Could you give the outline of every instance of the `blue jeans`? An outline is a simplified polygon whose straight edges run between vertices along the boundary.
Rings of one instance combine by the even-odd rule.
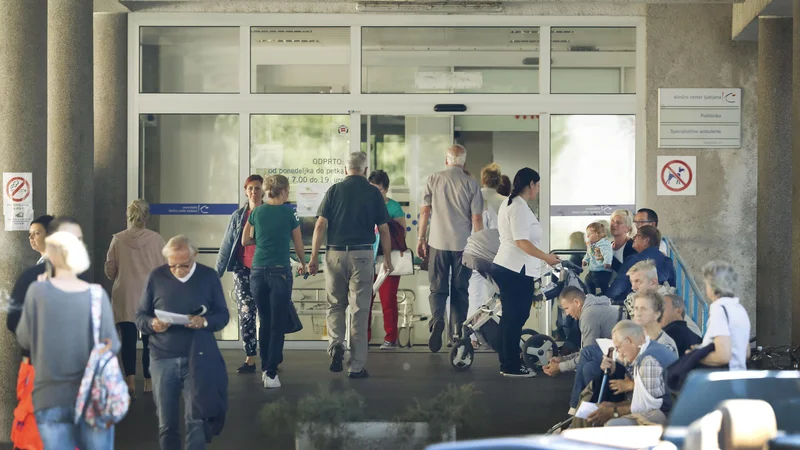
[[[150,369],[153,386],[153,393],[159,421],[159,441],[161,450],[181,450],[180,427],[180,396],[183,395],[185,412],[187,450],[202,450],[206,448],[206,442],[202,420],[194,419],[192,415],[192,396],[190,391],[188,357],[179,358],[151,359]]]
[[[82,420],[78,425],[74,425],[74,407],[54,407],[36,411],[35,418],[45,450],[74,450],[78,447],[82,450],[106,450],[114,448],[114,427],[106,428],[93,428]]]
[[[282,362],[286,327],[289,326],[289,310],[293,280],[291,269],[284,267],[268,267],[256,266],[251,269],[250,284],[253,297],[257,306],[260,324],[259,333],[259,350],[262,371],[266,372],[268,376],[273,377],[277,374],[278,366]]]
[[[588,345],[580,350],[580,360],[576,368],[576,375],[570,401],[570,407],[577,409],[582,391],[594,381],[597,377],[602,377],[603,373],[600,367],[603,356],[601,349],[598,345]]]

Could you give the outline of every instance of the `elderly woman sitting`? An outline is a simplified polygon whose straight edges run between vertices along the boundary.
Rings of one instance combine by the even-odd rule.
[[[612,331],[612,338],[619,358],[625,366],[625,370],[634,383],[633,391],[629,398],[620,402],[602,402],[597,410],[590,415],[587,420],[592,425],[620,426],[662,424],[667,422],[667,415],[672,405],[672,398],[666,386],[666,368],[678,359],[674,352],[658,342],[651,339],[643,327],[631,321],[624,320],[617,324]],[[604,357],[602,368],[614,372],[617,363],[611,358]]]

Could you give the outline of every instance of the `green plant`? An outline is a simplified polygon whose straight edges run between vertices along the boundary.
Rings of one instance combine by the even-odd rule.
[[[428,427],[428,443],[437,442],[444,437],[448,437],[454,428],[458,429],[467,425],[473,426],[476,421],[476,411],[473,398],[476,394],[474,385],[468,384],[460,386],[449,385],[447,389],[435,397],[426,401],[421,402],[415,398],[414,404],[397,420],[408,423],[400,433],[408,435],[409,431],[409,424],[416,422],[426,423]]]

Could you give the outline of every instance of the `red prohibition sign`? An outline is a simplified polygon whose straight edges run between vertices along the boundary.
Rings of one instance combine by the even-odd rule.
[[[689,165],[683,161],[679,160],[672,160],[665,164],[661,172],[661,183],[669,190],[675,192],[680,192],[686,189],[690,186],[693,179],[693,174]],[[677,171],[670,167],[673,164],[677,164],[685,168],[686,173],[679,167]],[[669,186],[669,182],[674,178],[679,185],[680,186],[676,187]]]
[[[8,198],[17,203],[24,201],[30,194],[29,184],[24,178],[20,177],[15,177],[10,179],[6,186],[6,193]],[[25,189],[22,193],[19,192]],[[15,184],[16,181],[19,184]]]

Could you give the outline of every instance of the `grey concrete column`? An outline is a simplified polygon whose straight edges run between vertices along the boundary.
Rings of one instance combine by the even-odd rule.
[[[69,215],[79,220],[83,230],[84,238],[91,256],[93,248],[94,209],[93,168],[93,40],[93,0],[48,0],[48,21],[47,25],[48,57],[47,65],[48,79],[48,131],[47,135],[48,189],[48,210],[55,215]]]
[[[792,178],[792,220],[793,228],[792,251],[792,290],[793,294],[792,317],[792,346],[800,346],[800,294],[800,256],[800,179],[796,179],[800,174],[800,0],[794,0],[793,37],[793,91],[792,126],[793,134],[792,171],[796,176]]]
[[[792,151],[791,113],[792,71],[792,18],[759,18],[757,108],[758,138],[757,241],[757,286],[756,333],[759,345],[785,345],[790,343],[793,332],[792,327],[793,306],[792,273],[792,216],[793,194],[791,185],[793,156]]]
[[[125,216],[127,197],[126,189],[127,171],[127,68],[127,13],[95,13],[94,18],[94,181],[95,237],[94,241],[95,249],[93,257],[95,282],[101,280],[110,293],[110,284],[104,275],[103,264],[113,234],[126,228]]]
[[[0,172],[32,172],[34,214],[38,215],[46,213],[46,165],[47,93],[46,56],[47,0],[1,0],[0,5]],[[35,263],[38,256],[29,246],[26,232],[14,232],[0,231],[0,246],[3,256],[0,260],[0,448],[8,446],[14,408],[16,404],[16,383],[19,360],[19,353],[14,336],[6,329],[6,317],[8,296],[16,279],[26,267]]]

